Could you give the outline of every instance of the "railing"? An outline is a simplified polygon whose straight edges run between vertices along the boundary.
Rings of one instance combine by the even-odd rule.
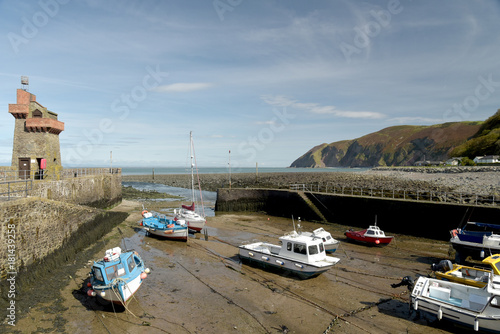
[[[93,175],[116,174],[122,173],[121,172],[121,168],[74,168],[72,169],[64,169],[59,172],[59,179],[61,179],[88,176]]]
[[[55,173],[51,173],[46,170],[37,170],[33,171],[15,170],[4,169],[0,170],[0,182],[12,181],[27,180],[57,180],[78,177],[88,176],[93,175],[116,174],[121,173],[121,168],[73,168],[69,169],[63,169]]]
[[[32,190],[33,186],[32,184],[32,180],[25,180],[23,181],[14,181],[0,182],[0,200],[5,200],[9,201],[13,198],[28,197],[28,192]]]
[[[496,206],[500,205],[500,197],[493,195],[481,195],[469,193],[455,192],[447,192],[428,190],[389,189],[377,188],[370,188],[337,186],[316,184],[290,184],[289,189],[294,190],[313,192],[320,192],[352,196],[357,196],[383,198],[422,201],[461,204],[477,205],[484,206]]]

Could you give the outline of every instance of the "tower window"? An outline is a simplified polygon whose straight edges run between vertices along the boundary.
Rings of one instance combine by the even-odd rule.
[[[42,112],[39,110],[37,109],[33,111],[32,116],[34,118],[42,118]]]

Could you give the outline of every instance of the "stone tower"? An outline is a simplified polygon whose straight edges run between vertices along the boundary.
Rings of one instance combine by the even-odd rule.
[[[36,96],[23,89],[17,89],[17,104],[9,104],[9,111],[15,119],[15,123],[13,144],[12,167],[19,170],[19,178],[31,178],[43,175],[47,177],[56,176],[58,171],[62,169],[61,162],[59,135],[64,129],[64,123],[58,121],[56,113],[50,111],[46,108],[36,101]]]

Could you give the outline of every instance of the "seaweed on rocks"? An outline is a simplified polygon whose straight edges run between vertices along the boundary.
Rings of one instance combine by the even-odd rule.
[[[103,244],[96,242],[128,217],[129,213],[121,212],[104,211],[99,213],[91,220],[81,225],[59,248],[40,260],[20,269],[16,276],[16,294],[15,299],[16,317],[24,317],[31,307],[38,303],[49,300],[56,300],[47,312],[57,313],[64,308],[60,296],[54,295],[54,291],[58,291],[64,286],[75,276],[76,271],[89,261],[88,260],[101,248]],[[0,287],[2,294],[0,301],[0,308],[7,307],[9,301],[6,294],[8,281],[2,280]]]

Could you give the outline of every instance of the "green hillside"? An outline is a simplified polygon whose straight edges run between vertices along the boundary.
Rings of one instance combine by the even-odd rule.
[[[468,157],[472,159],[477,156],[486,155],[500,155],[500,108],[496,113],[485,121],[481,126],[476,134],[469,140],[452,150],[451,155]]]
[[[414,126],[406,125],[389,127],[353,140],[347,140],[326,144],[322,144],[314,147],[292,163],[290,167],[361,167],[384,166],[402,166],[413,165],[418,161],[424,160],[437,161],[443,161],[452,156],[461,156],[461,154],[454,154],[455,150],[465,145],[471,137],[479,141],[474,146],[487,145],[498,150],[498,134],[497,129],[491,129],[495,124],[500,124],[500,118],[497,114],[495,120],[490,121],[491,126],[485,126],[486,122],[453,122],[427,126]],[[481,131],[486,134],[482,136],[474,137]],[[494,143],[490,143],[493,139],[495,139]]]

